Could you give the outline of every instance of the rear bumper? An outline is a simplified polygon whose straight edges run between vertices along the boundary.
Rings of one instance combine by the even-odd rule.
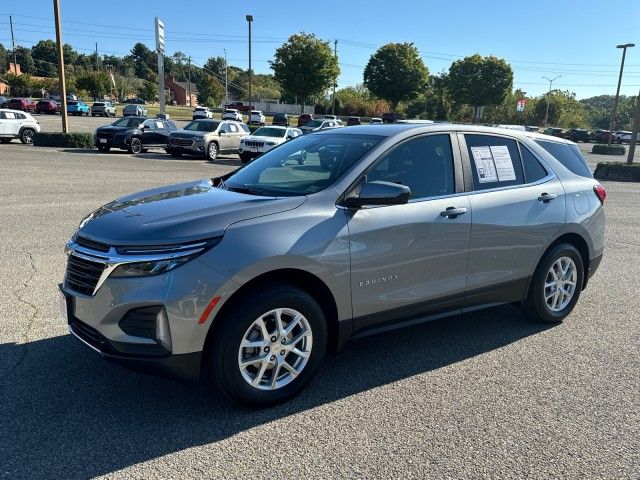
[[[110,341],[93,328],[73,317],[69,317],[68,331],[84,344],[107,360],[133,370],[150,374],[169,377],[186,382],[196,382],[200,380],[202,352],[198,352],[183,354],[171,354],[158,352],[154,355],[149,355],[127,352],[129,345]]]

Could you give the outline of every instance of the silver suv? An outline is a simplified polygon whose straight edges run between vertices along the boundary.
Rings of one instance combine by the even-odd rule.
[[[262,406],[284,401],[301,391],[312,380],[327,350],[337,351],[351,338],[498,304],[518,303],[532,320],[560,323],[571,311],[602,258],[605,222],[603,204],[606,192],[594,178],[573,142],[533,133],[470,126],[408,125],[358,126],[301,136],[274,148],[256,160],[222,177],[163,187],[119,198],[85,217],[67,245],[68,263],[60,303],[72,334],[108,359],[137,367],[163,371],[185,379],[211,378],[221,391],[241,403]]]
[[[250,134],[249,128],[244,123],[233,121],[222,121],[206,119],[199,119],[191,122],[182,129],[171,132],[167,152],[174,157],[179,157],[183,154],[203,156],[212,161],[216,160],[219,153],[238,153],[241,139]]]

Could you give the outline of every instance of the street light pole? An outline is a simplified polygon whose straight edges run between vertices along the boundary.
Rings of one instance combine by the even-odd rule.
[[[227,58],[227,54],[226,49],[224,49],[225,69],[225,104],[224,106],[226,109],[229,103],[228,100],[228,71]]]
[[[617,89],[610,121],[608,144],[611,145],[613,137],[613,131],[615,126],[615,122],[616,116],[622,77],[627,48],[635,47],[635,44],[631,43],[623,44],[615,46],[623,50],[618,82]]]
[[[251,55],[252,41],[251,36],[253,16],[251,15],[246,15],[246,19],[248,23],[248,33],[249,45],[248,49],[249,57],[249,73],[248,77],[249,103],[249,108],[252,109],[252,74]]]
[[[63,48],[62,37],[61,24],[60,7],[59,0],[53,0],[56,35],[58,62],[59,86],[61,103],[62,133],[68,133],[67,101],[66,96],[66,85]]]
[[[549,95],[552,89],[552,83],[559,78],[561,78],[561,75],[559,75],[550,80],[547,76],[541,78],[548,80],[546,81],[549,81],[549,90],[547,94],[547,101],[545,117],[544,125],[546,128],[548,124],[549,106]]]

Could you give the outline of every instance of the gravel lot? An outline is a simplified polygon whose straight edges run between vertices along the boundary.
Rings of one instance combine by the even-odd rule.
[[[0,262],[0,478],[272,478],[527,478],[640,478],[640,334],[639,317],[640,257],[640,184],[606,183],[608,228],[604,261],[572,314],[562,325],[548,327],[529,323],[515,307],[504,306],[351,342],[340,355],[329,357],[314,384],[293,402],[258,412],[230,405],[206,388],[138,374],[107,363],[69,335],[57,309],[56,290],[65,268],[64,243],[86,213],[119,195],[149,187],[220,174],[240,165],[234,155],[212,164],[202,160],[174,160],[160,153],[137,156],[39,148],[14,143],[0,147]],[[104,122],[90,117],[71,121]]]

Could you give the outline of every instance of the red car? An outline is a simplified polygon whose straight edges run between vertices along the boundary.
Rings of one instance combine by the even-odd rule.
[[[309,122],[314,119],[313,115],[309,114],[303,114],[298,117],[298,121],[297,126],[299,127],[304,126]]]
[[[35,111],[40,114],[44,113],[49,114],[56,114],[58,110],[57,101],[50,99],[42,99],[37,102],[36,106]]]
[[[25,98],[13,98],[7,104],[6,108],[14,110],[18,110],[28,112],[35,112],[36,108],[36,102]]]

